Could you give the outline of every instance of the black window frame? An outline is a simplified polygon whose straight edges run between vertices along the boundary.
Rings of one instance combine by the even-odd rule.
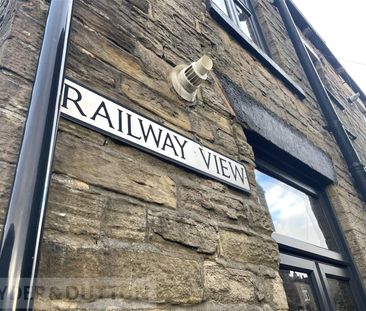
[[[251,3],[251,0],[247,0],[248,2],[247,8],[250,12],[252,19],[252,24],[258,41],[262,47],[260,47],[244,34],[244,33],[237,24],[236,20],[231,18],[234,9],[233,4],[235,0],[225,0],[226,3],[230,3],[227,6],[229,16],[224,13],[212,0],[206,0],[206,5],[210,14],[233,38],[245,49],[251,53],[257,59],[273,74],[283,82],[288,88],[291,91],[301,99],[306,97],[304,90],[287,74],[283,70],[278,64],[274,62],[270,56],[270,53],[262,32],[260,29],[259,24]],[[243,5],[243,0],[240,1]]]
[[[315,187],[303,182],[298,176],[294,177],[291,173],[287,173],[279,168],[270,164],[264,160],[256,158],[256,169],[282,182],[293,187],[317,200],[322,209],[322,211],[327,222],[327,226],[332,236],[338,237],[338,229],[334,221],[332,221],[333,217],[331,207],[324,190],[319,187]],[[334,239],[334,243],[338,251],[335,251],[305,242],[289,236],[274,232],[272,235],[273,239],[277,242],[281,251],[290,252],[304,257],[309,256],[317,260],[343,265],[347,265],[348,261],[344,255],[345,251],[342,244],[340,243],[338,238]]]
[[[326,187],[330,185],[331,181],[323,178],[320,174],[306,166],[298,160],[294,159],[284,151],[264,139],[253,131],[245,130],[248,143],[252,146],[255,158],[256,169],[285,183],[319,200],[330,231],[334,237],[338,251],[334,251],[310,244],[297,239],[274,232],[271,237],[277,242],[280,253],[280,268],[295,270],[312,274],[312,281],[321,282],[316,284],[319,288],[315,290],[319,297],[321,310],[328,310],[335,311],[334,305],[330,297],[329,287],[325,278],[328,273],[340,279],[348,280],[355,303],[359,311],[361,311],[366,304],[366,292],[347,243],[333,208],[326,194]]]
[[[327,281],[327,276],[332,276],[336,278],[348,281],[358,311],[362,311],[365,303],[364,291],[358,287],[359,276],[355,269],[353,261],[349,254],[349,250],[345,245],[345,238],[337,225],[336,219],[333,211],[325,193],[325,189],[314,188],[294,178],[264,161],[256,159],[256,166],[258,170],[292,186],[307,194],[317,198],[327,219],[327,223],[337,245],[338,251],[334,251],[311,244],[302,241],[279,233],[273,232],[272,237],[277,243],[280,251],[280,269],[290,269],[302,272],[309,273],[317,295],[318,297],[321,310],[329,310],[336,311],[334,303],[330,295],[329,285]]]
[[[259,28],[259,23],[255,13],[254,14],[254,9],[250,0],[223,0],[226,4],[226,5],[230,19],[233,20],[236,25],[239,29],[239,31],[243,31],[240,28],[240,22],[237,15],[235,5],[239,6],[246,14],[249,18],[248,19],[249,24],[252,29],[252,36],[255,38],[249,38],[243,33],[244,36],[246,36],[247,40],[251,41],[256,44],[260,48],[270,56],[271,56],[268,46],[266,42],[262,31],[260,27]]]
[[[312,288],[317,298],[317,304],[320,310],[329,310],[327,307],[328,303],[327,296],[324,290],[324,288],[322,285],[321,276],[319,273],[315,262],[311,260],[287,254],[280,252],[280,269],[293,270],[303,273],[308,274],[311,282]]]
[[[354,282],[351,282],[351,273],[347,266],[335,266],[327,263],[311,260],[313,259],[304,258],[281,252],[280,255],[280,269],[293,270],[308,274],[321,311],[322,310],[337,311],[331,295],[331,291],[327,279],[329,277],[349,282],[349,284],[353,299],[359,311],[363,310],[363,305],[361,300],[357,298],[357,291],[354,287]]]

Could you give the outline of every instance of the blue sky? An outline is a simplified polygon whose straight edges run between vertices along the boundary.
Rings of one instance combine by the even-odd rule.
[[[366,20],[365,16],[366,12],[366,0],[350,0],[346,1],[334,0],[292,0],[295,4],[326,43],[333,53],[360,87],[366,94]]]

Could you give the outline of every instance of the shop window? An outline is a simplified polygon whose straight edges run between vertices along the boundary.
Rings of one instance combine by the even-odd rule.
[[[211,14],[242,46],[252,54],[277,77],[284,82],[287,87],[302,99],[305,98],[305,94],[301,87],[280,68],[272,59],[263,34],[260,27],[252,5],[251,0],[206,0],[208,9]]]

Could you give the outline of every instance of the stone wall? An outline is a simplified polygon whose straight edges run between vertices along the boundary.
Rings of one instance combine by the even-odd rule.
[[[278,270],[279,259],[277,245],[271,237],[272,227],[269,215],[259,204],[254,176],[254,156],[217,75],[226,76],[266,109],[295,129],[332,158],[338,181],[327,189],[364,279],[366,274],[363,203],[359,200],[344,162],[333,138],[324,128],[325,122],[297,60],[277,11],[266,1],[258,1],[256,6],[275,59],[305,90],[307,97],[302,101],[226,33],[210,15],[201,1],[171,0],[128,0],[120,1],[76,0],[66,75],[156,121],[245,164],[251,187],[250,195],[241,192],[63,119],[59,129],[51,188],[42,249],[40,276],[46,278],[59,278],[94,284],[105,278],[114,282],[115,286],[99,295],[78,295],[77,299],[53,298],[40,294],[36,302],[36,310],[95,310],[198,310],[287,310],[287,304]],[[48,2],[42,0],[3,2],[0,9],[6,25],[0,29],[0,144],[1,148],[0,205],[2,221],[8,198],[46,17]],[[189,104],[178,97],[170,85],[169,74],[175,65],[196,60],[205,52],[212,57],[215,69],[199,92],[195,103]]]

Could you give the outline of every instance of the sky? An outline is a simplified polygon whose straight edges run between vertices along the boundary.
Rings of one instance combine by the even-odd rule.
[[[356,82],[365,94],[366,92],[366,0],[349,0],[345,1],[337,0],[292,0],[330,49],[346,70]]]

